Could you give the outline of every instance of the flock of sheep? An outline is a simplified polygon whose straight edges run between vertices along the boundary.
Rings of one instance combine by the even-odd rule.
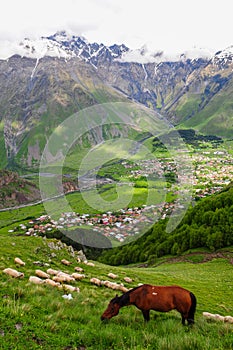
[[[56,270],[48,268],[46,272],[39,269],[35,269],[35,275],[29,277],[29,282],[36,284],[47,284],[69,293],[74,292],[80,292],[80,289],[78,287],[66,283],[70,283],[84,279],[86,276],[81,272],[84,272],[83,268],[79,266],[74,267],[75,272],[70,274],[69,274],[60,270]],[[101,280],[95,277],[90,278],[90,283],[91,283],[97,286],[104,286],[114,290],[119,290],[126,293],[129,289],[125,287],[123,283],[119,284],[108,280]],[[18,271],[17,269],[7,268],[2,271],[8,275],[15,278],[24,278],[24,273]],[[25,266],[25,262],[20,259],[17,256],[14,260],[15,264],[21,266]],[[68,266],[72,263],[65,259],[62,259],[61,262],[64,265]],[[110,272],[108,275],[109,278],[114,279],[118,278],[118,276]],[[128,283],[134,282],[130,277],[124,277],[124,281]],[[91,262],[85,261],[84,263],[89,266],[96,266]]]

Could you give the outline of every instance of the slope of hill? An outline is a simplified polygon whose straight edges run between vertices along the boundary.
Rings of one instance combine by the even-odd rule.
[[[232,324],[223,322],[209,322],[202,316],[202,312],[207,311],[225,316],[232,315],[232,266],[225,258],[202,264],[181,263],[177,264],[164,264],[155,268],[134,268],[112,267],[95,262],[92,266],[77,261],[77,257],[84,258],[82,252],[75,252],[69,247],[56,240],[43,239],[42,237],[31,237],[8,234],[0,236],[0,295],[1,299],[0,308],[0,332],[2,349],[32,349],[87,350],[150,349],[156,348],[161,349],[173,349],[182,350],[196,348],[206,350],[232,349]],[[197,296],[197,310],[195,316],[195,325],[189,329],[181,325],[181,318],[177,311],[172,311],[168,313],[159,313],[151,312],[151,321],[145,325],[140,311],[134,307],[126,307],[120,310],[119,315],[113,318],[107,323],[101,322],[100,317],[110,300],[116,295],[116,291],[105,287],[92,284],[89,279],[96,277],[102,280],[108,280],[110,271],[118,276],[113,282],[122,283],[128,288],[136,286],[140,283],[147,283],[159,285],[167,285],[178,284],[192,291]],[[84,269],[82,280],[68,283],[80,291],[69,292],[64,282],[59,288],[46,283],[34,284],[29,281],[30,276],[36,276],[36,269],[46,273],[49,268],[71,274],[75,271],[75,266]],[[25,275],[20,278],[13,278],[2,272],[6,268],[13,268]],[[14,263],[15,257],[19,257],[25,263],[24,267]],[[127,275],[132,279],[133,283],[126,283],[124,279]],[[66,260],[71,263],[65,266],[61,261]]]
[[[33,202],[40,199],[40,192],[38,188],[31,182],[27,180],[20,178],[17,173],[14,173],[10,171],[4,170],[0,170],[0,208],[13,207],[15,206]]]
[[[0,138],[1,154],[2,152],[1,165],[3,166],[7,163],[11,165],[15,163],[22,166],[32,168],[38,165],[42,151],[50,135],[56,126],[72,114],[84,108],[100,103],[111,101],[127,101],[127,99],[110,87],[103,83],[96,73],[93,67],[78,59],[71,60],[67,63],[64,59],[59,59],[48,57],[42,58],[39,62],[35,59],[17,56],[13,56],[7,61],[0,61],[0,85],[3,92],[0,98],[0,113],[1,117]]]
[[[214,251],[220,248],[233,246],[233,237],[232,233],[233,227],[233,183],[224,190],[219,193],[206,198],[199,201],[194,208],[190,208],[186,213],[182,221],[176,229],[170,233],[166,233],[166,220],[160,221],[154,225],[152,229],[136,241],[124,246],[103,252],[99,260],[108,264],[117,265],[156,260],[157,257],[161,257],[168,254],[177,255],[194,248],[205,248]]]

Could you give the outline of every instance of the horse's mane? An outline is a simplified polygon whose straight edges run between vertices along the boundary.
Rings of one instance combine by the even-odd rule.
[[[131,289],[125,293],[121,296],[117,296],[111,300],[111,302],[116,303],[122,307],[123,306],[125,306],[129,304],[130,300],[130,294],[134,291],[140,288],[142,286],[138,286],[136,287],[132,289]]]

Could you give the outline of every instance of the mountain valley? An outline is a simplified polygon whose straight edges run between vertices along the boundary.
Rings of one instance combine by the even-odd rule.
[[[40,157],[47,140],[55,128],[66,118],[84,108],[107,102],[130,101],[143,104],[159,113],[176,127],[193,128],[205,134],[215,135],[228,139],[232,137],[233,126],[232,121],[232,86],[233,51],[231,47],[217,53],[212,57],[200,57],[190,58],[184,54],[175,60],[165,61],[161,53],[155,53],[153,62],[147,62],[144,51],[140,51],[141,62],[129,61],[126,56],[133,52],[124,45],[113,45],[109,47],[102,44],[90,43],[84,38],[74,36],[70,37],[63,31],[46,38],[41,38],[39,42],[26,39],[16,46],[14,55],[6,59],[0,60],[0,81],[2,92],[0,99],[0,133],[1,167],[30,169],[38,168]]]

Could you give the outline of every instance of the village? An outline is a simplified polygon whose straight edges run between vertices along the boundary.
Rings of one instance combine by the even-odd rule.
[[[179,175],[179,183],[189,183],[193,188],[193,196],[196,200],[219,191],[233,180],[233,158],[227,151],[216,151],[212,152],[206,151],[201,152],[197,152],[190,155],[193,166],[191,167],[192,173],[180,172]],[[151,174],[157,174],[158,177],[167,179],[166,174],[173,173],[176,178],[177,174],[177,169],[178,167],[172,159],[167,158],[163,158],[159,161],[154,159],[139,161],[135,164],[142,169],[131,170],[131,175],[134,179],[142,176],[147,177]],[[124,162],[125,168],[133,168],[133,165]]]
[[[141,233],[143,229],[148,228],[152,225],[156,216],[161,212],[163,219],[167,215],[172,206],[167,204],[166,205],[162,212],[161,209],[153,205],[149,206],[144,205],[141,209],[137,207],[133,208],[123,209],[115,213],[109,212],[92,216],[88,214],[81,214],[73,212],[62,213],[61,217],[57,220],[53,220],[49,215],[43,215],[33,220],[31,220],[26,224],[21,224],[13,230],[9,230],[9,232],[21,232],[28,236],[46,235],[49,231],[59,230],[62,232],[69,230],[72,234],[72,228],[88,228],[95,232],[97,232],[112,240],[115,240],[121,243],[128,237],[133,237]]]
[[[116,212],[109,211],[105,213],[91,215],[87,213],[65,212],[56,220],[47,215],[43,215],[38,218],[29,221],[28,224],[22,224],[9,231],[14,232],[18,231],[23,232],[27,235],[46,235],[46,232],[57,230],[64,231],[68,230],[72,232],[73,228],[84,228],[101,234],[113,241],[122,243],[127,239],[134,237],[135,238],[151,226],[159,219],[166,219],[176,207],[182,208],[182,198],[180,199],[178,195],[176,180],[164,189],[165,193],[172,192],[175,196],[175,200],[168,202],[164,201],[158,204],[145,204],[140,207],[123,208]],[[208,152],[199,152],[192,155],[193,173],[188,175],[184,173],[179,174],[179,182],[184,184],[192,179],[191,186],[189,183],[189,191],[192,191],[192,204],[199,199],[219,191],[225,186],[231,182],[233,178],[233,161],[231,155],[226,152],[215,151],[211,154]],[[128,178],[136,179],[142,177],[147,178],[154,173],[160,179],[166,178],[165,173],[171,173],[177,175],[177,166],[174,161],[167,158],[163,158],[160,163],[157,159],[139,161],[136,163],[137,171],[134,166],[127,162],[121,162],[129,172]]]

